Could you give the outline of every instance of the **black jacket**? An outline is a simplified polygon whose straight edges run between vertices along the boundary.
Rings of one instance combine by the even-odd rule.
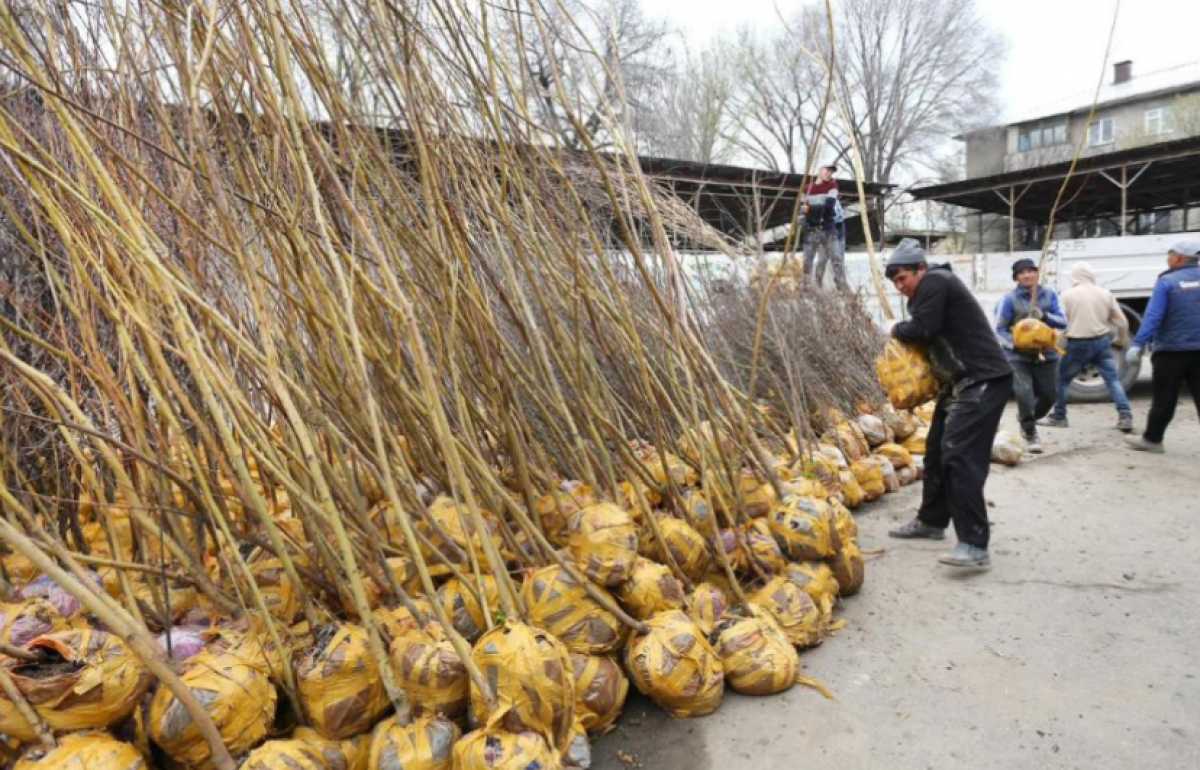
[[[1012,369],[982,308],[968,289],[951,271],[949,265],[940,265],[928,269],[908,303],[910,320],[899,322],[893,327],[892,334],[900,341],[925,344],[936,372],[944,382],[956,383],[963,379],[978,382],[1011,374]]]

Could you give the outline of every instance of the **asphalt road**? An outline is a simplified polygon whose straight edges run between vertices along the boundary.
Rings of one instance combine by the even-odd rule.
[[[1047,452],[1013,469],[994,466],[987,490],[993,518],[992,570],[965,576],[935,563],[936,556],[952,543],[890,541],[885,530],[912,516],[920,494],[917,484],[857,512],[862,548],[883,550],[870,558],[864,590],[843,604],[846,629],[802,657],[808,674],[822,680],[836,696],[832,702],[804,687],[764,699],[727,694],[721,709],[709,718],[673,721],[640,696],[632,695],[619,728],[593,745],[593,768],[611,770],[637,766],[659,770],[765,770],[777,768],[929,768],[933,769],[1042,768],[1193,770],[1200,767],[1200,494],[1200,426],[1191,404],[1184,400],[1167,435],[1165,456],[1134,453],[1122,447],[1111,405],[1071,406],[1069,430],[1042,429]],[[1139,427],[1149,403],[1143,384],[1133,401]],[[1010,405],[1003,428],[1015,429],[1015,408]]]

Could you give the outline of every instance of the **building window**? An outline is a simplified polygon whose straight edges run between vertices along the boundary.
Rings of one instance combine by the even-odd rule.
[[[1154,136],[1168,133],[1172,130],[1169,124],[1170,114],[1169,108],[1161,107],[1146,110],[1144,116],[1144,129],[1146,134]]]
[[[1097,120],[1089,126],[1088,133],[1088,142],[1089,146],[1099,146],[1113,143],[1114,137],[1114,123],[1112,118],[1102,118]]]
[[[1060,144],[1065,144],[1067,140],[1067,128],[1065,120],[1053,123],[1027,126],[1020,129],[1018,135],[1018,152],[1026,152],[1043,147],[1047,147]]]

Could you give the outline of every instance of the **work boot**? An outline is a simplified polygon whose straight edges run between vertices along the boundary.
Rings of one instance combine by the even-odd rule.
[[[1069,428],[1069,423],[1066,416],[1058,417],[1050,415],[1037,422],[1039,426],[1058,428]]]
[[[1161,442],[1157,443],[1149,441],[1142,436],[1128,437],[1126,441],[1127,446],[1132,450],[1160,454],[1166,452]]]
[[[939,558],[939,563],[961,568],[986,568],[990,566],[990,559],[987,549],[960,542],[955,547],[951,552]]]
[[[1036,431],[1032,431],[1023,435],[1028,450],[1031,454],[1041,454],[1043,449]]]
[[[923,539],[940,540],[944,539],[944,530],[924,523],[919,518],[915,518],[909,522],[888,532],[890,537],[901,539]]]
[[[1120,414],[1116,426],[1119,431],[1126,433],[1131,433],[1133,430],[1133,418],[1131,414]]]

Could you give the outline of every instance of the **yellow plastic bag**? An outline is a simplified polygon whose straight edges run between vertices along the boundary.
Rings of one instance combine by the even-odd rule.
[[[625,629],[618,619],[590,597],[584,588],[571,578],[566,570],[556,565],[551,565],[532,572],[526,578],[522,587],[522,597],[527,608],[529,622],[548,631],[564,643],[570,651],[588,654],[600,654],[616,650],[624,640]]]
[[[301,610],[301,596],[286,574],[282,561],[274,557],[268,557],[250,564],[250,571],[271,615],[286,624],[292,623]],[[248,587],[243,584],[242,591],[248,591]],[[244,579],[239,576],[239,583]]]
[[[437,589],[437,599],[457,632],[472,643],[488,629],[483,609],[474,591],[479,591],[478,581],[471,577],[471,586],[466,586],[458,577],[453,577]],[[494,577],[482,574],[483,594],[489,612],[494,616],[501,606],[499,596],[499,591]]]
[[[778,499],[775,489],[769,482],[761,479],[751,472],[744,470],[739,479],[739,483],[741,498],[741,513],[751,518],[765,516]]]
[[[576,718],[590,734],[603,734],[612,729],[620,715],[628,693],[629,682],[619,664],[612,657],[570,653],[574,684]]]
[[[728,619],[720,625],[715,648],[720,658],[728,684],[737,692],[749,695],[769,695],[785,691],[795,684],[800,668],[800,662],[796,651],[774,618],[764,611],[756,611],[749,617]]]
[[[692,580],[697,580],[707,572],[711,559],[706,540],[694,527],[679,519],[665,516],[657,519],[658,527],[669,550],[680,570]],[[656,560],[666,563],[666,559],[656,539],[654,539],[653,555]]]
[[[560,752],[548,746],[542,735],[532,732],[513,733],[489,728],[476,730],[462,737],[453,747],[452,770],[561,770]]]
[[[782,576],[775,576],[749,597],[750,603],[768,612],[778,623],[790,642],[795,646],[805,648],[815,646],[822,641],[826,628],[822,612],[807,594],[791,580]]]
[[[669,478],[677,487],[689,487],[694,486],[699,482],[699,477],[695,469],[677,456],[669,452],[660,453],[654,447],[649,447],[640,452],[640,458],[644,467],[649,471],[654,481],[661,487],[666,486]],[[665,455],[665,464],[663,459]]]
[[[415,617],[403,606],[376,609],[372,613],[373,620],[386,633],[389,638],[394,640],[411,630],[419,628],[433,616],[433,609],[429,602],[423,598],[414,597],[411,602],[424,616],[423,620]]]
[[[841,489],[842,493],[841,496],[845,505],[850,509],[854,509],[863,504],[866,500],[866,494],[862,487],[853,473],[849,469],[840,471]]]
[[[788,565],[786,577],[807,593],[827,621],[832,618],[832,611],[840,592],[840,588],[832,569],[828,564],[820,562],[797,562]]]
[[[689,597],[687,604],[689,616],[706,636],[710,635],[729,609],[729,602],[724,590],[710,582],[703,582],[696,585]]]
[[[883,496],[887,490],[882,466],[873,458],[869,456],[851,463],[851,471],[862,488],[866,501],[873,501]]]
[[[769,523],[763,519],[757,519],[746,524],[743,530],[743,536],[752,562],[764,573],[773,575],[782,572],[787,562],[777,542],[771,532]],[[747,564],[747,570],[751,569]]]
[[[325,737],[332,740],[344,739],[368,730],[390,705],[377,664],[370,653],[366,629],[353,623],[328,626],[318,631],[316,642],[299,657],[295,669],[298,696],[312,726]]]
[[[920,426],[903,442],[902,447],[910,452],[911,455],[925,455],[928,430],[928,426]]]
[[[1034,352],[1043,352],[1061,347],[1058,333],[1042,321],[1032,318],[1024,318],[1012,326],[1013,348],[1019,351]]]
[[[577,482],[565,482],[562,489],[543,496],[534,502],[534,510],[546,536],[555,546],[561,547],[566,545],[571,518],[579,509],[598,502],[590,485]]]
[[[860,590],[865,578],[865,567],[861,552],[857,544],[853,539],[843,543],[841,548],[830,562],[832,570],[840,588],[840,596],[847,596],[855,594]]]
[[[485,533],[477,533],[475,522],[467,506],[456,503],[452,498],[441,496],[432,501],[427,511],[428,520],[422,519],[417,522],[417,527],[427,538],[429,543],[447,560],[463,569],[469,569],[468,549],[473,549],[482,568],[490,569],[490,562],[486,554],[483,538],[489,538],[498,544],[502,542],[499,531],[499,525],[493,513],[481,509],[480,515],[485,527]],[[449,569],[429,547],[422,546],[425,557],[430,563],[431,572],[437,571],[438,575],[449,573]]]
[[[770,530],[782,547],[788,558],[794,560],[822,559],[833,555],[835,548],[833,529],[834,523],[833,515],[828,503],[819,499],[806,497],[792,497],[772,510],[768,518]]]
[[[610,503],[597,503],[580,509],[572,519],[569,537],[569,548],[575,560],[589,579],[604,586],[613,587],[625,581],[632,571],[638,548],[638,532],[632,519],[626,511]]]
[[[858,533],[858,525],[848,508],[835,500],[831,500],[828,504],[833,518],[835,534],[835,544],[856,538]]]
[[[412,629],[393,640],[390,652],[398,682],[408,695],[414,713],[440,714],[454,719],[466,711],[468,700],[468,677],[466,668],[440,625],[431,622],[422,629]]]
[[[912,453],[904,447],[894,443],[885,443],[876,448],[876,453],[885,457],[889,460],[897,471],[903,468],[911,466],[913,462],[912,457]]]
[[[591,753],[588,735],[580,720],[577,718],[571,729],[566,747],[560,754],[562,770],[588,770],[591,765]]]
[[[681,513],[696,531],[707,537],[712,533],[715,522],[714,508],[706,495],[701,490],[689,490],[682,495],[680,505]]]
[[[117,635],[89,628],[53,632],[36,638],[25,644],[25,649],[40,652],[47,657],[45,663],[24,663],[9,667],[8,672],[13,682],[34,710],[53,731],[69,731],[108,727],[129,715],[152,682],[152,677],[139,659]],[[0,689],[0,732],[25,741],[33,741],[37,734]]]
[[[869,446],[858,424],[844,420],[835,425],[833,429],[822,436],[823,443],[830,444],[839,450],[847,462],[852,462],[866,456],[869,452]]]
[[[251,749],[265,738],[274,720],[277,694],[266,675],[259,668],[236,655],[204,652],[188,660],[180,678],[202,705],[215,724],[228,750],[235,756]],[[176,761],[191,766],[204,766],[212,759],[209,746],[185,708],[174,696],[169,688],[160,687],[155,693],[150,706],[148,725],[151,739]]]
[[[57,748],[48,751],[40,747],[31,749],[13,766],[13,770],[148,770],[148,765],[139,751],[130,744],[117,740],[105,732],[74,732],[59,737]]]
[[[701,631],[681,610],[670,610],[648,619],[646,633],[634,633],[626,647],[626,666],[635,687],[675,717],[686,718],[706,715],[716,710],[722,701],[724,692],[724,671],[719,658]]]
[[[398,724],[395,716],[378,723],[371,736],[367,770],[451,770],[453,747],[462,735],[459,727],[453,722],[441,717],[422,717],[407,725]]]
[[[240,766],[238,770],[278,770],[282,768],[289,770],[348,770],[346,758],[339,743],[335,741],[322,739],[310,740],[292,738],[286,739],[270,740],[250,752]]]
[[[876,361],[877,376],[892,405],[898,409],[912,408],[935,397],[940,387],[925,351],[920,347],[903,343],[891,338]]]
[[[684,592],[682,584],[672,574],[670,568],[639,556],[630,578],[618,588],[618,597],[622,606],[634,617],[644,620],[661,611],[672,609],[682,609],[684,605]]]
[[[0,604],[0,642],[17,647],[23,647],[34,639],[40,636],[68,629],[75,625],[75,621],[62,616],[50,601],[42,597],[37,597],[10,604]]]
[[[911,436],[918,426],[917,422],[913,415],[908,410],[898,410],[887,404],[880,412],[881,417],[894,435],[894,443],[899,443]]]
[[[472,724],[518,732],[525,730],[537,732],[557,751],[564,750],[574,718],[575,693],[569,654],[566,647],[552,635],[543,630],[512,620],[482,636],[473,649],[472,659],[494,691],[496,702],[490,713],[487,703],[471,680],[470,700]]]

